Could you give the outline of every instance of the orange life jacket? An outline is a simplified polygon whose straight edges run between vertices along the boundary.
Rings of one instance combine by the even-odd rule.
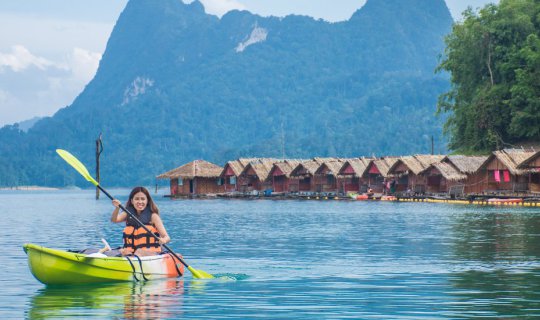
[[[126,226],[123,231],[123,248],[132,248],[134,251],[141,248],[160,253],[162,250],[158,240],[132,219],[128,216],[126,222]],[[137,217],[145,226],[148,229],[158,237],[160,236],[156,228],[151,223],[151,218],[152,212],[147,206]],[[134,209],[129,211],[134,212]]]

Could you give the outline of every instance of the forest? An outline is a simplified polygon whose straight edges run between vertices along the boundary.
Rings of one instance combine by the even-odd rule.
[[[501,0],[499,5],[487,5],[478,12],[471,10],[466,11],[462,22],[454,24],[452,31],[445,39],[446,48],[444,58],[436,70],[447,72],[451,75],[451,89],[439,97],[438,108],[439,112],[449,115],[444,128],[449,138],[449,148],[457,152],[473,154],[484,153],[505,148],[512,148],[530,145],[538,145],[540,141],[540,2],[535,0]]]

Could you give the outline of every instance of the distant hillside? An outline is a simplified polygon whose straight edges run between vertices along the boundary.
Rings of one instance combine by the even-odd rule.
[[[32,126],[44,117],[33,117],[33,118],[23,121],[17,123],[19,127],[19,129],[26,132],[31,128],[34,127]]]
[[[221,18],[206,14],[198,0],[188,5],[178,0],[130,0],[115,26],[95,77],[73,103],[50,118],[42,119],[26,133],[11,125],[0,129],[0,151],[4,156],[0,158],[0,185],[36,184],[54,186],[86,184],[54,154],[54,149],[60,147],[71,151],[93,169],[94,141],[102,131],[105,149],[102,158],[102,182],[108,186],[152,183],[155,175],[194,159],[204,159],[220,164],[239,156],[306,158],[316,156],[350,156],[429,153],[431,135],[442,145],[441,120],[434,116],[438,94],[448,89],[448,79],[433,72],[443,48],[443,38],[450,30],[452,19],[443,0],[370,0],[346,22],[331,23],[302,16],[274,17],[264,18],[245,11],[231,11]]]

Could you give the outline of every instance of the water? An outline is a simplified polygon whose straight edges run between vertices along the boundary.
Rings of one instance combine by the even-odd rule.
[[[57,319],[62,317],[168,319],[178,318],[215,319],[223,318],[322,319],[382,319],[531,318],[540,317],[540,213],[537,208],[489,207],[419,203],[320,201],[218,200],[174,201],[157,196],[156,200],[162,212],[162,217],[172,239],[171,248],[182,254],[191,266],[211,273],[227,276],[216,280],[196,280],[187,272],[184,279],[59,288],[48,288],[34,279],[28,269],[22,244],[29,242],[61,249],[71,249],[102,246],[100,238],[105,238],[114,246],[120,245],[122,227],[108,222],[113,207],[108,200],[94,201],[94,191],[52,191],[44,192],[0,191],[0,210],[3,214],[4,234],[2,238],[5,253],[0,256],[0,313],[3,318]],[[130,190],[108,190],[124,201]]]

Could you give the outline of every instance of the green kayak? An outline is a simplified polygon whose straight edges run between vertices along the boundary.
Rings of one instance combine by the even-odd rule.
[[[172,255],[167,253],[153,256],[137,257],[133,256],[123,257],[111,257],[66,251],[48,248],[33,244],[25,244],[23,247],[28,257],[28,263],[31,271],[35,278],[46,285],[81,284],[126,281],[142,281],[163,278],[174,278],[184,275],[184,266],[175,259]]]

